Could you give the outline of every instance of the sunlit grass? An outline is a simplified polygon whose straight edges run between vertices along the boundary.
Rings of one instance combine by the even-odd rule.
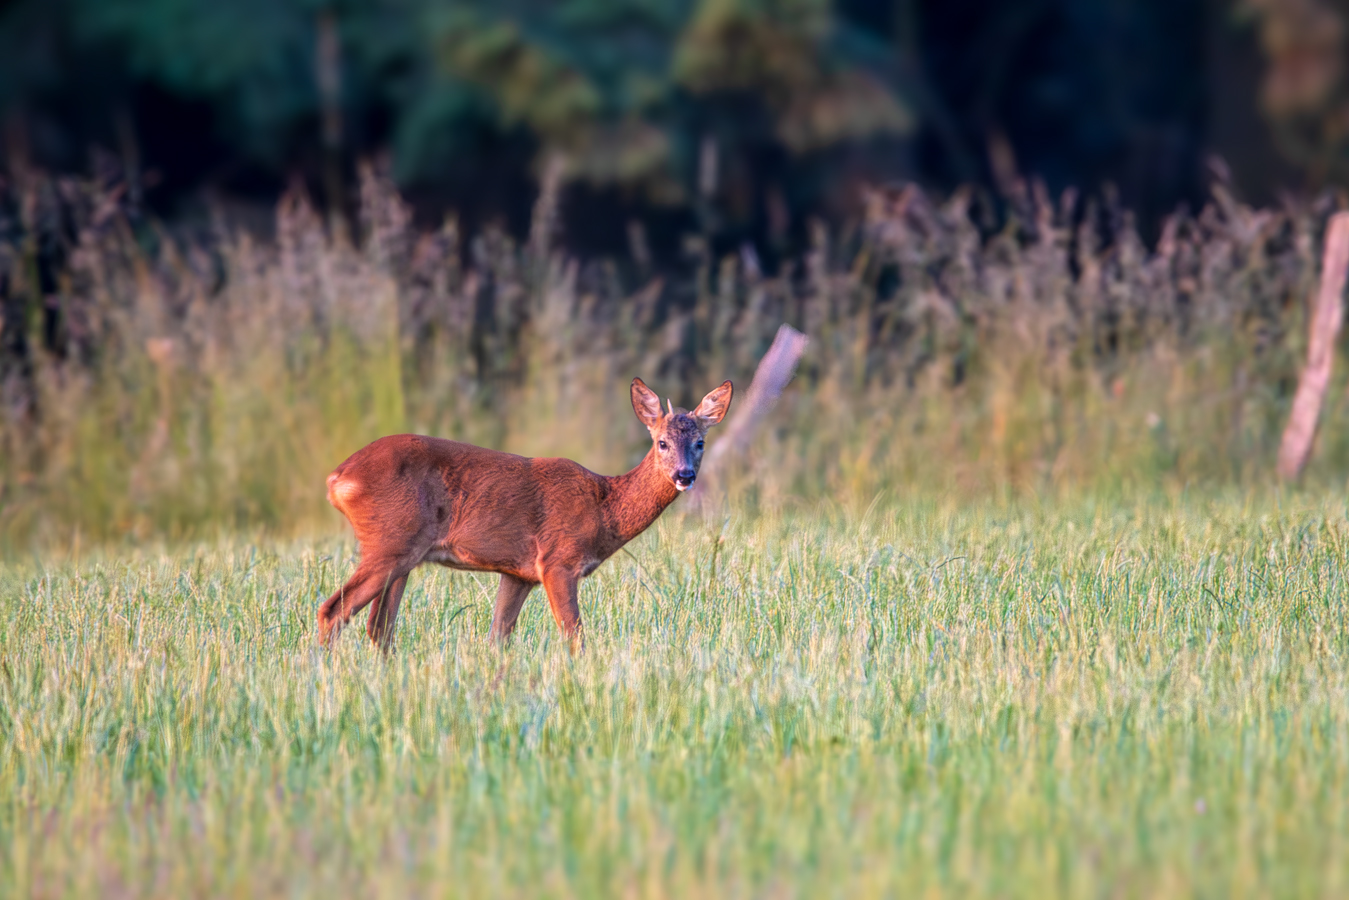
[[[582,586],[588,652],[571,659],[537,591],[504,655],[486,640],[496,580],[423,568],[410,581],[393,659],[384,661],[353,626],[330,655],[312,645],[315,605],[352,568],[351,542],[240,543],[45,563],[12,561],[0,572],[0,882],[16,895],[282,895],[761,896],[1341,894],[1349,877],[1349,628],[1346,624],[1349,518],[1339,498],[1196,495],[988,507],[917,502],[707,522],[670,515]]]

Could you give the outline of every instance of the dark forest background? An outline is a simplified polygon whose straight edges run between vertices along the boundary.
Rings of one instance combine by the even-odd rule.
[[[10,0],[0,5],[0,106],[8,167],[84,173],[114,167],[126,173],[128,200],[170,221],[191,222],[212,207],[268,225],[272,203],[287,186],[303,180],[319,203],[336,210],[353,206],[354,171],[362,158],[383,164],[427,225],[453,208],[469,232],[491,223],[524,234],[540,175],[555,164],[566,186],[561,233],[568,249],[583,256],[633,251],[676,258],[684,235],[696,230],[730,249],[751,240],[767,261],[800,250],[810,217],[845,218],[859,207],[861,185],[911,180],[942,191],[967,182],[991,186],[1018,172],[1042,177],[1053,193],[1068,186],[1112,194],[1137,213],[1145,235],[1179,205],[1201,205],[1216,173],[1249,203],[1268,204],[1283,190],[1314,190],[1343,177],[1343,138],[1349,131],[1342,67],[1347,5],[1326,0],[727,0],[230,0]]]
[[[1257,480],[1269,472],[1299,379],[1327,221],[1349,205],[1349,0],[462,0],[0,0],[0,549],[73,540],[200,536],[218,528],[326,529],[334,523],[320,485],[335,463],[377,436],[402,431],[447,435],[523,454],[565,455],[607,472],[633,464],[648,440],[612,389],[639,374],[686,407],[726,377],[746,385],[784,323],[810,337],[795,379],[733,478],[739,502],[777,509],[816,496],[860,504],[917,486],[969,494]],[[1333,389],[1311,477],[1342,479],[1349,462],[1349,390]]]

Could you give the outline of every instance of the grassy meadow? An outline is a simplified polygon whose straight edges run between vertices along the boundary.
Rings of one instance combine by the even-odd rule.
[[[967,191],[938,202],[912,189],[868,195],[865,220],[838,233],[812,226],[808,252],[766,273],[751,248],[719,258],[694,235],[681,273],[636,260],[576,263],[555,248],[556,185],[544,184],[530,237],[418,230],[386,178],[366,169],[358,222],[326,222],[299,193],[282,199],[272,235],[212,224],[208,234],[184,235],[118,211],[118,195],[96,184],[13,182],[30,236],[46,214],[74,224],[67,268],[43,296],[35,242],[0,243],[14,296],[31,300],[24,355],[0,362],[0,893],[18,896],[1333,896],[1349,892],[1349,657],[1348,367],[1339,363],[1304,486],[1273,487],[1270,471],[1305,348],[1306,312],[1330,200],[1251,210],[1221,189],[1198,215],[1177,214],[1147,246],[1125,212],[1024,185],[996,204]],[[684,407],[729,376],[742,391],[781,322],[811,337],[796,378],[756,434],[716,475],[708,513],[673,510],[581,587],[588,651],[569,656],[537,591],[504,653],[486,640],[496,578],[420,569],[408,583],[394,656],[381,658],[354,626],[330,654],[314,646],[315,608],[353,570],[355,546],[324,499],[323,476],[378,435],[415,430],[533,455],[566,455],[607,474],[632,466],[649,443],[629,409],[626,386],[635,374]]]
[[[0,885],[26,896],[965,896],[1334,896],[1349,888],[1349,512],[1338,491],[1321,495],[1216,492],[998,505],[915,501],[711,520],[671,513],[582,586],[588,652],[572,659],[536,591],[506,652],[487,641],[494,581],[434,568],[413,574],[392,659],[381,658],[353,626],[330,655],[313,646],[314,608],[352,566],[350,541],[228,541],[178,549],[6,563],[0,575]]]

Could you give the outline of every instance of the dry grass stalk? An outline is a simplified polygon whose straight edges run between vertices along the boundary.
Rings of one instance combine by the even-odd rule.
[[[334,523],[323,497],[322,478],[342,458],[380,434],[413,430],[533,455],[567,455],[598,471],[619,472],[634,464],[644,438],[612,391],[639,374],[680,405],[724,377],[745,385],[784,321],[810,334],[811,352],[748,454],[739,454],[724,482],[735,499],[774,506],[824,496],[865,506],[879,490],[914,485],[972,493],[1106,483],[1243,477],[1270,471],[1301,358],[1301,309],[1287,299],[1311,293],[1330,200],[1253,210],[1219,188],[1201,213],[1169,219],[1155,248],[1145,246],[1126,212],[1029,187],[1003,208],[968,190],[939,203],[916,188],[874,194],[859,228],[813,228],[804,259],[765,272],[752,249],[714,259],[703,239],[688,264],[568,260],[554,241],[556,196],[545,189],[526,245],[497,229],[463,236],[454,223],[420,235],[390,180],[371,166],[362,168],[356,233],[334,232],[299,190],[282,198],[273,240],[222,223],[192,235],[173,234],[129,213],[117,183],[11,179],[0,201],[0,265],[8,281],[0,359],[0,543],[66,539],[77,526],[85,537],[186,536],[257,525],[289,531]],[[1317,465],[1349,466],[1349,436],[1327,429]],[[40,250],[54,241],[67,248],[55,277],[42,281]],[[171,391],[160,389],[166,367],[154,357],[158,339],[174,342]]]

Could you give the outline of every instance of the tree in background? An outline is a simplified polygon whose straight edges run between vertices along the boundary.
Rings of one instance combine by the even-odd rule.
[[[891,85],[856,57],[842,52],[847,36],[825,0],[668,0],[664,2],[575,0],[563,3],[539,0],[506,6],[488,2],[465,4],[438,18],[438,49],[449,71],[489,95],[504,124],[525,124],[539,138],[546,153],[564,153],[575,176],[596,183],[639,187],[656,202],[684,202],[692,185],[712,179],[705,156],[708,141],[732,151],[771,144],[797,155],[880,134],[904,134],[913,127],[912,116]]]
[[[1312,185],[1349,182],[1349,71],[1346,67],[1346,28],[1349,4],[1335,0],[1243,0],[1238,10],[1257,24],[1261,47],[1268,63],[1261,87],[1260,106],[1272,125],[1279,150],[1305,173]]]
[[[1206,193],[1203,160],[1209,152],[1240,154],[1251,133],[1229,130],[1228,146],[1213,146],[1216,120],[1254,120],[1267,144],[1248,73],[1257,60],[1248,29],[1232,27],[1235,3],[1256,23],[1271,62],[1262,104],[1285,152],[1318,180],[1337,178],[1345,126],[1342,0],[788,0],[178,0],[11,0],[0,7],[0,117],[7,121],[11,161],[22,144],[48,169],[87,169],[86,148],[95,141],[112,147],[130,172],[143,162],[163,179],[151,197],[163,210],[204,183],[265,202],[296,173],[338,195],[358,159],[387,151],[397,182],[423,209],[461,208],[469,225],[500,212],[520,231],[545,162],[560,159],[589,221],[667,215],[677,219],[672,235],[699,223],[727,243],[760,238],[808,215],[855,211],[857,181],[904,177],[947,188],[970,181],[997,182],[989,156],[1046,179],[1050,188],[1118,186],[1121,200],[1151,222]]]
[[[895,46],[848,24],[827,0],[540,0],[440,2],[433,0],[240,0],[224,3],[188,0],[17,0],[0,21],[1,74],[0,105],[38,107],[79,79],[50,70],[51,60],[96,52],[101,60],[119,59],[124,84],[148,84],[172,96],[210,105],[219,138],[253,166],[276,170],[318,164],[334,194],[333,159],[390,147],[395,177],[405,185],[433,183],[449,169],[474,163],[473,145],[489,132],[526,142],[537,174],[546,158],[566,159],[566,177],[654,205],[687,205],[700,193],[714,193],[718,163],[747,184],[774,168],[767,159],[797,160],[838,146],[911,130],[914,119],[887,72]],[[40,31],[49,46],[37,56],[20,51]]]

